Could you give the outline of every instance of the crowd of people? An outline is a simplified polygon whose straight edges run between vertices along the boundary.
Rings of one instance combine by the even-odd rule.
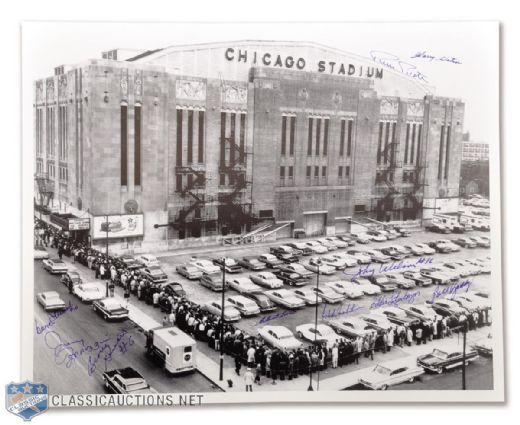
[[[268,378],[273,384],[278,380],[293,379],[299,376],[358,363],[362,357],[373,359],[375,352],[385,353],[397,346],[426,344],[430,341],[451,337],[462,329],[471,330],[490,324],[489,312],[483,309],[457,317],[438,317],[432,321],[419,321],[409,324],[396,324],[386,331],[371,330],[363,336],[353,339],[339,338],[331,344],[324,343],[287,351],[269,347],[258,337],[247,333],[230,323],[222,323],[221,318],[202,309],[199,305],[188,300],[185,296],[166,292],[162,284],[153,282],[141,273],[138,268],[129,268],[121,258],[109,256],[80,242],[75,241],[65,232],[37,218],[35,226],[41,244],[55,248],[60,258],[64,255],[95,271],[95,277],[106,281],[109,294],[113,296],[115,286],[121,286],[127,299],[132,296],[164,311],[163,326],[174,325],[199,341],[206,343],[215,350],[220,350],[221,332],[223,332],[223,351],[234,358],[235,374],[240,375],[242,366],[248,367],[244,377],[247,386],[253,374],[255,383],[261,385],[263,378]]]

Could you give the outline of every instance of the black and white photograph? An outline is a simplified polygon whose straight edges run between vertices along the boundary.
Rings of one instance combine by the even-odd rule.
[[[49,406],[78,405],[83,395],[121,394],[146,405],[224,403],[387,401],[448,401],[487,402],[504,400],[499,139],[499,31],[497,22],[279,24],[30,22],[23,25],[22,62],[24,169],[24,375],[48,386]]]

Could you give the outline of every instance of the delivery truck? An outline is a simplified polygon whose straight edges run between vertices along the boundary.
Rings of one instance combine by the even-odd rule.
[[[151,329],[147,332],[146,347],[146,351],[147,355],[153,358],[161,364],[165,370],[172,374],[177,374],[192,371],[196,368],[196,353],[195,349],[196,341],[178,328],[173,326],[167,327],[159,327]]]

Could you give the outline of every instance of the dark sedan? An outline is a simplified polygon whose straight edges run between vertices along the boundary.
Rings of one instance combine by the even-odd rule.
[[[417,365],[422,367],[426,370],[440,374],[446,371],[463,365],[464,361],[467,365],[478,358],[478,354],[476,350],[472,349],[467,350],[464,358],[461,347],[455,347],[451,349],[434,349],[431,353],[419,356],[417,359]]]

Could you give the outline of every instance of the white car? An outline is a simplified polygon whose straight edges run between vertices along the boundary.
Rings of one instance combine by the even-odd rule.
[[[290,330],[285,327],[281,326],[265,326],[260,328],[258,332],[259,336],[268,344],[283,351],[294,350],[303,347],[303,343],[297,340],[294,336]]]
[[[365,244],[369,243],[372,239],[369,235],[363,232],[359,233],[351,233],[351,236],[359,243]]]
[[[296,309],[301,308],[305,306],[305,302],[299,298],[295,296],[293,292],[285,289],[281,289],[277,290],[266,291],[264,294],[275,303],[289,309]]]
[[[409,248],[413,251],[414,247],[418,248],[423,251],[423,253],[419,255],[432,255],[436,253],[435,249],[431,248],[431,247],[424,243],[417,243],[414,245],[404,246],[408,248]]]
[[[225,301],[224,306],[224,320],[227,322],[231,322],[240,320],[241,316],[240,312],[228,301]],[[203,310],[208,312],[217,316],[222,316],[222,311],[221,300],[217,301],[212,301],[205,303],[202,307]]]
[[[382,263],[386,263],[391,261],[390,257],[377,250],[373,249],[369,249],[364,252],[369,256],[370,256],[372,262]]]
[[[199,259],[201,260],[196,260],[192,261],[189,265],[193,266],[202,272],[202,273],[211,274],[221,273],[220,267],[214,264],[210,261],[209,260]]]
[[[49,256],[48,252],[44,249],[43,248],[39,249],[35,248],[34,251],[34,260],[44,260],[49,258]]]
[[[335,273],[336,272],[336,268],[325,263],[320,260],[321,259],[315,258],[310,258],[308,262],[304,263],[303,262],[303,267],[306,269],[315,273],[318,273],[324,275],[331,275]]]
[[[245,277],[235,277],[226,281],[227,285],[231,288],[242,294],[260,293],[262,292],[262,288],[252,282],[249,278]]]
[[[60,298],[59,294],[55,291],[49,291],[45,292],[37,293],[37,300],[39,304],[43,307],[45,311],[49,311],[64,310],[66,306],[65,302]]]
[[[324,285],[332,289],[338,293],[350,299],[354,299],[362,297],[364,293],[361,288],[357,285],[351,282],[347,281],[334,281],[332,282],[326,282]]]
[[[390,386],[406,382],[412,382],[419,376],[425,373],[424,369],[415,365],[403,363],[407,360],[400,359],[392,361],[378,364],[370,371],[363,371],[358,382],[365,387],[375,390],[387,390]]]
[[[304,339],[308,341],[313,343],[315,342],[319,344],[326,342],[328,347],[332,347],[333,344],[342,339],[330,326],[322,324],[318,324],[316,328],[314,324],[309,323],[309,324],[300,325],[296,327],[296,334],[300,339]]]
[[[325,240],[334,245],[338,248],[346,248],[348,247],[348,243],[336,237],[326,237]]]
[[[325,302],[333,304],[342,302],[345,298],[345,296],[340,294],[334,290],[329,287],[325,286],[321,286],[318,288],[311,288],[311,290],[318,294]]]
[[[328,323],[332,328],[341,334],[345,335],[351,338],[363,337],[374,332],[367,323],[360,319],[356,317],[346,317],[332,320],[331,319]]]
[[[52,258],[48,259],[45,259],[42,261],[43,267],[45,270],[52,274],[57,274],[66,273],[68,269],[66,264],[61,260],[56,258]]]
[[[370,327],[377,330],[383,331],[387,331],[394,326],[388,319],[385,315],[381,314],[373,313],[369,313],[367,314],[363,314],[360,316],[361,320],[365,321],[368,325]]]
[[[370,256],[362,251],[356,250],[352,250],[352,249],[347,251],[347,253],[357,259],[358,263],[361,264],[368,264],[372,261]]]
[[[463,260],[463,261],[468,264],[477,267],[479,267],[480,273],[489,274],[491,273],[491,269],[490,265],[482,262],[480,262],[475,259],[470,258]]]
[[[475,292],[473,291],[469,291],[469,292],[458,294],[470,299],[480,307],[480,308],[485,309],[490,309],[492,308],[492,304],[490,299],[479,295]]]
[[[318,254],[323,254],[328,252],[329,251],[327,247],[320,243],[316,241],[307,241],[305,244],[313,253]]]
[[[148,254],[144,254],[137,257],[136,260],[140,263],[144,265],[145,267],[160,266],[160,263],[158,259],[153,255]]]
[[[387,246],[390,248],[392,248],[395,250],[399,253],[407,257],[413,255],[413,254],[412,250],[407,248],[404,246],[396,244],[395,244]]]
[[[82,302],[91,302],[105,298],[106,294],[104,294],[96,283],[81,283],[83,284],[74,285],[73,290],[73,294],[77,296]]]
[[[405,311],[408,316],[417,318],[423,321],[429,320],[434,321],[438,316],[436,312],[428,305],[424,304],[403,304],[398,307]]]
[[[234,295],[236,296],[231,296],[227,298],[227,302],[235,308],[244,316],[251,316],[256,315],[260,313],[260,309],[257,303],[252,300],[241,295]]]
[[[379,286],[372,283],[368,279],[363,277],[362,277],[357,278],[352,280],[353,284],[357,285],[363,292],[364,294],[369,295],[376,295],[381,294],[382,290]]]
[[[313,271],[312,273],[311,271],[306,269],[302,264],[296,263],[293,263],[285,265],[281,268],[281,270],[288,271],[292,273],[297,273],[305,277],[309,277],[313,275]]]
[[[333,258],[335,258],[339,260],[344,264],[346,268],[354,267],[358,265],[358,259],[351,255],[344,253],[335,253],[330,255]]]
[[[267,267],[274,268],[279,268],[283,263],[283,261],[277,258],[277,257],[272,254],[261,254],[263,255],[258,256],[258,260],[263,263],[267,265]]]
[[[308,288],[300,288],[302,289],[297,289],[293,291],[294,295],[302,300],[308,305],[316,305],[316,303],[321,303],[322,301],[321,297],[317,296],[315,292]]]
[[[333,267],[337,270],[343,270],[345,269],[347,265],[345,260],[341,258],[337,258],[337,257],[330,255],[332,256],[325,256],[320,258],[322,262],[323,263],[329,266]]]
[[[339,247],[335,244],[325,238],[320,238],[322,239],[318,239],[317,242],[326,247],[328,251],[334,251],[338,249]]]
[[[262,272],[255,275],[250,275],[249,277],[251,281],[260,286],[265,287],[269,289],[277,289],[283,287],[283,281],[277,278],[273,273],[269,272]]]

